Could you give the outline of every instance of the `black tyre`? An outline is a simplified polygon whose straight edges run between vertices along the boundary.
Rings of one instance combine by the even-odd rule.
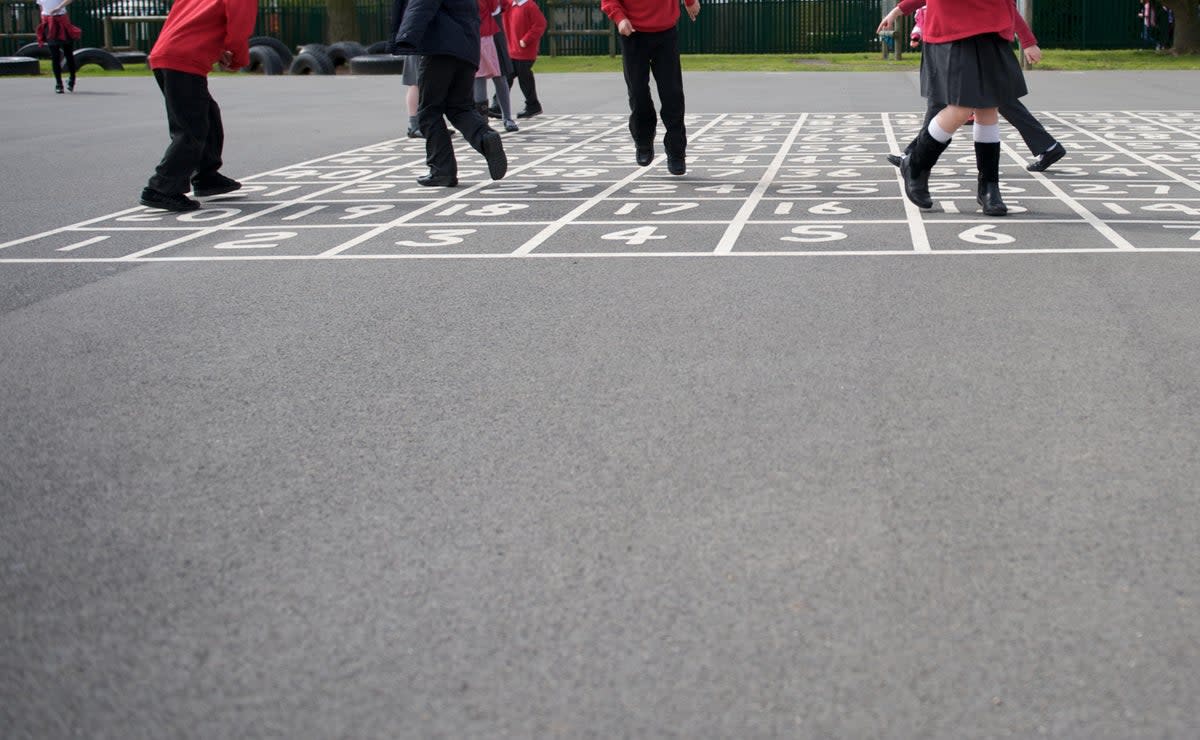
[[[354,41],[343,41],[329,45],[327,52],[334,63],[335,67],[341,67],[346,65],[350,59],[368,54],[366,48]]]
[[[389,42],[385,41],[378,41],[366,47],[366,54],[384,54],[388,53],[389,46]]]
[[[278,39],[267,36],[254,36],[249,39],[249,47],[266,46],[272,48],[279,57],[285,69],[289,67],[293,61],[293,52],[285,43]]]
[[[124,69],[124,65],[111,53],[103,49],[95,48],[83,48],[74,51],[74,57],[77,68],[81,68],[89,64],[95,64],[107,71],[119,71]]]
[[[349,67],[352,74],[359,75],[399,75],[403,73],[405,57],[386,54],[370,54],[356,57],[350,60]]]
[[[36,75],[40,74],[40,68],[39,61],[34,58],[21,56],[7,57],[0,57],[0,76]]]
[[[34,42],[21,47],[15,52],[14,56],[21,57],[27,57],[39,59],[50,59],[50,51],[49,46],[40,46]]]
[[[277,52],[271,47],[263,45],[250,47],[249,53],[250,63],[241,71],[269,75],[282,75],[284,71],[284,65]]]
[[[137,51],[119,51],[112,54],[123,65],[130,65],[147,64],[148,60],[148,56],[145,52]]]
[[[295,57],[290,68],[290,74],[297,75],[334,75],[334,65],[329,56],[322,51],[313,50],[311,51],[303,51]]]
[[[316,52],[327,53],[328,45],[317,43],[306,44],[299,47],[299,53],[308,52]]]

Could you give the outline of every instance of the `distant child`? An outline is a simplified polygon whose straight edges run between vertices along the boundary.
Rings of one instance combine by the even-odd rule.
[[[67,12],[67,8],[73,0],[38,0],[38,4],[41,8],[41,19],[36,31],[36,38],[39,45],[47,45],[50,49],[52,70],[56,81],[55,93],[62,94],[64,90],[62,79],[62,57],[65,56],[69,77],[66,90],[74,91],[76,80],[76,65],[74,57],[74,41],[81,39],[81,30],[70,22]]]
[[[208,91],[208,75],[215,63],[228,72],[249,65],[248,40],[256,22],[257,0],[175,0],[149,58],[149,64],[164,96],[171,141],[140,199],[141,205],[172,211],[191,211],[200,204],[184,195],[190,188],[196,197],[214,196],[238,190],[242,184],[221,174],[224,133],[219,107]]]
[[[508,82],[501,68],[495,37],[499,30],[496,15],[500,5],[500,0],[478,0],[478,8],[480,20],[480,60],[475,76],[473,91],[476,107],[480,114],[487,118],[487,80],[492,79],[494,83],[505,130],[511,132],[516,132],[519,128],[512,114]]]
[[[677,23],[680,13],[678,0],[601,0],[601,9],[616,25],[621,36],[623,67],[631,111],[629,129],[635,144],[636,160],[639,166],[650,166],[654,157],[653,145],[657,120],[649,87],[649,78],[653,72],[660,99],[662,121],[666,131],[663,141],[669,172],[674,175],[685,175],[687,138],[684,123],[685,107],[678,41]],[[695,0],[685,6],[690,19],[695,22],[700,10],[700,0]]]
[[[488,126],[486,117],[480,115],[473,105],[473,84],[476,70],[480,62],[480,16],[476,0],[395,0],[391,53],[407,54],[406,66],[416,60],[419,92],[418,125],[426,141],[426,161],[429,167],[429,173],[416,179],[419,185],[434,187],[454,187],[458,185],[456,156],[443,118],[448,118],[473,148],[485,157],[492,180],[500,180],[507,173],[507,161],[500,135]]]
[[[546,18],[534,0],[513,0],[512,7],[504,15],[505,34],[510,40],[510,54],[514,68],[514,74],[509,80],[510,87],[514,79],[518,81],[525,100],[524,109],[517,114],[518,119],[531,117],[541,114],[543,110],[537,95],[536,85],[532,69],[537,59],[541,38],[547,27]]]

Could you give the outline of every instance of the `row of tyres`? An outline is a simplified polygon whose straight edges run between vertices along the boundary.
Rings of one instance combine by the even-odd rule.
[[[366,47],[354,41],[344,41],[331,44],[309,44],[299,47],[295,56],[283,41],[272,37],[259,36],[250,38],[250,64],[245,71],[274,75],[288,73],[294,75],[334,75],[339,67],[347,67],[352,74],[400,74],[403,69],[403,57],[397,57],[387,53],[387,43],[381,41]]]

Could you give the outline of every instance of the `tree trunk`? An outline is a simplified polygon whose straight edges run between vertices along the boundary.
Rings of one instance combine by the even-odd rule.
[[[1174,14],[1174,42],[1171,50],[1174,55],[1200,53],[1200,3],[1196,0],[1160,0],[1163,4],[1172,10]]]
[[[355,10],[357,0],[326,0],[328,24],[327,25],[328,43],[333,43],[341,41],[360,41]]]

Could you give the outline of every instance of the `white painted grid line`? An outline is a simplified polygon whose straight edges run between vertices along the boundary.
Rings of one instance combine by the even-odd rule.
[[[612,185],[570,211],[545,228],[512,252],[513,256],[524,256],[529,254],[557,232],[613,193],[655,167],[660,165],[664,156],[655,159],[649,167],[640,167],[624,179]],[[719,123],[725,118],[727,114],[721,114],[698,130],[693,136],[697,139],[706,131]]]
[[[418,216],[452,201],[458,200],[491,184],[493,181],[483,181],[401,216],[383,227],[378,227],[323,252],[321,256],[332,257],[384,233],[391,228],[405,224]],[[577,144],[556,150],[527,164],[514,169],[514,173],[533,167],[602,138],[623,127],[619,125],[610,128]]]
[[[895,178],[900,190],[900,196],[904,206],[914,251],[921,253],[927,253],[932,251],[927,232],[920,208],[909,200],[904,191],[904,180],[898,169],[896,169]],[[890,113],[881,113],[883,123],[887,136],[889,148],[894,152],[899,152],[903,150],[899,143],[890,119]]]
[[[734,217],[714,250],[715,254],[727,254],[732,251],[748,220],[761,201],[788,157],[792,147],[809,114],[802,114],[795,123],[753,191]]]

